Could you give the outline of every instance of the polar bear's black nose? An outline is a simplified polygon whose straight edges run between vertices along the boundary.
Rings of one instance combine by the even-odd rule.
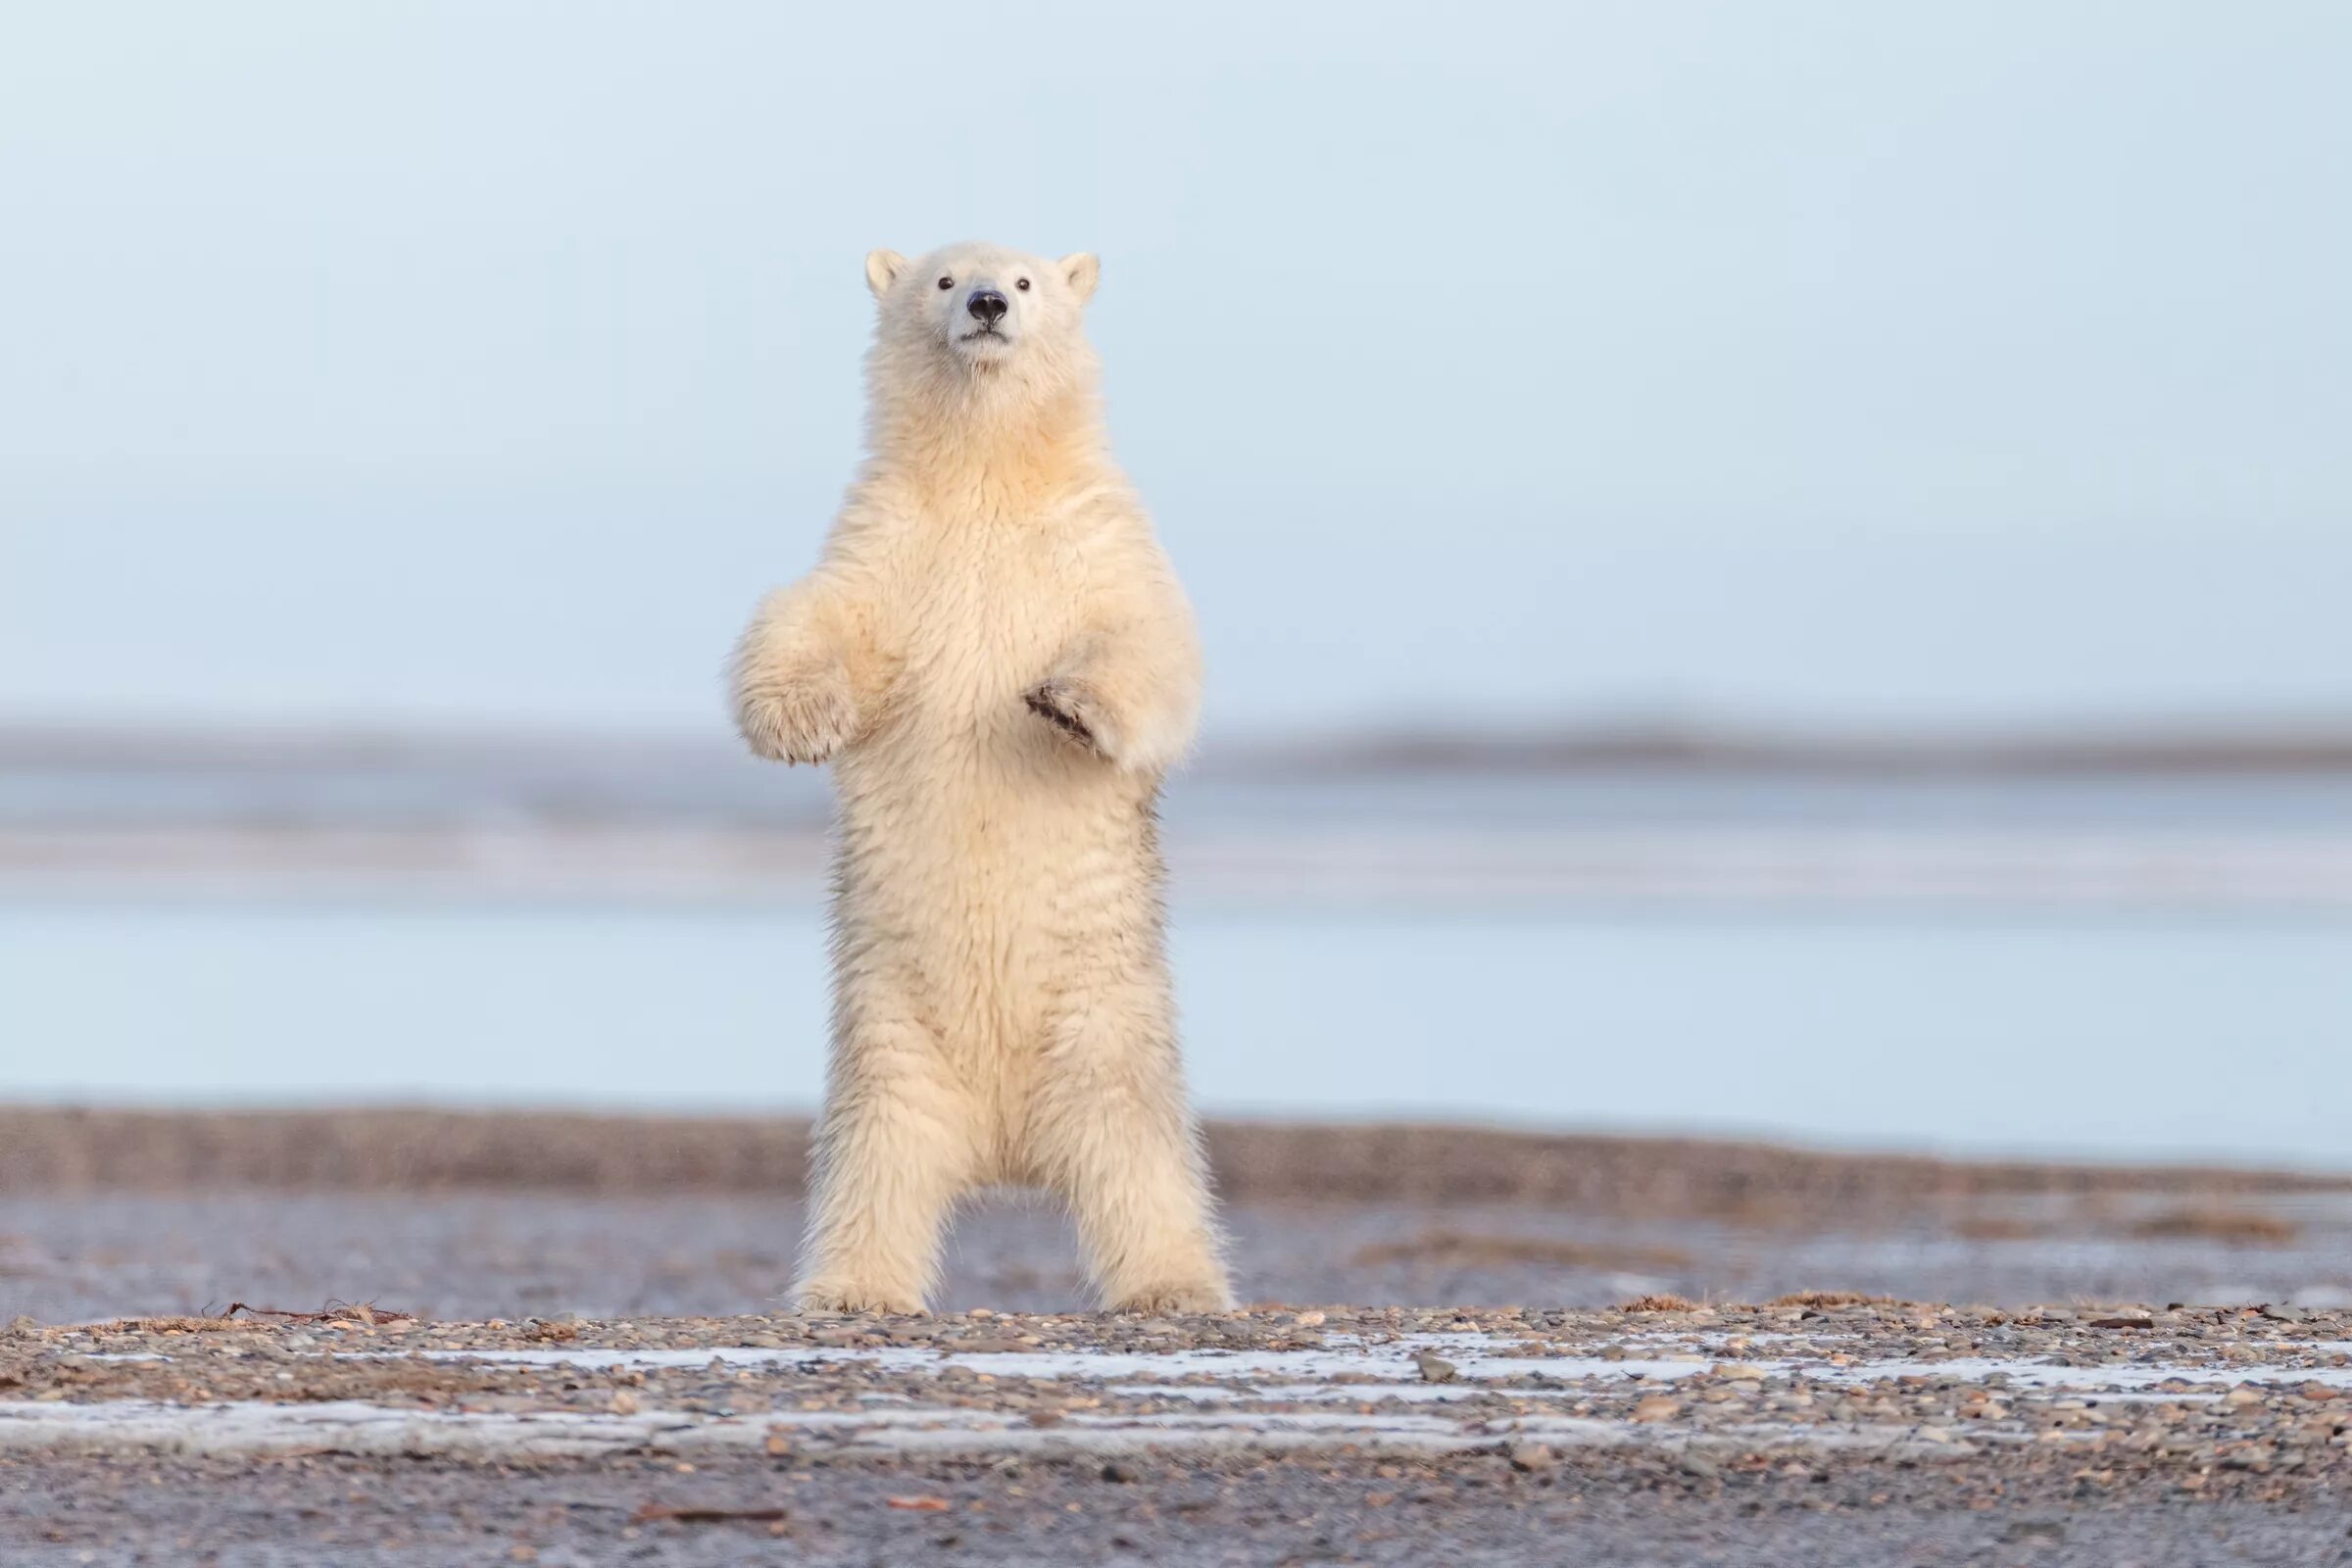
[[[991,328],[1006,315],[1009,305],[1004,295],[994,289],[979,289],[972,292],[967,302],[967,313]]]

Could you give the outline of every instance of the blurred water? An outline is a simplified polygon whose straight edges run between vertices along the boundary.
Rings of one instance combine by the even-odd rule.
[[[2352,1166],[2352,920],[2330,913],[2064,915],[2041,910],[1622,913],[1589,906],[1492,915],[1285,910],[1193,903],[1176,909],[1175,947],[1196,1092],[1210,1111],[1314,1116],[1469,1117],[1536,1124],[1756,1132],[1844,1145],[2240,1158]],[[179,1102],[416,1101],[729,1108],[811,1106],[820,1093],[825,1004],[821,917],[810,906],[649,908],[404,904],[58,903],[0,905],[0,1097]]]

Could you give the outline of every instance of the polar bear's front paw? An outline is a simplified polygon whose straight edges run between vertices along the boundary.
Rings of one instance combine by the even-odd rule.
[[[798,764],[822,762],[834,755],[855,733],[858,712],[846,670],[838,662],[777,677],[746,677],[737,693],[737,721],[743,737],[757,756]]]
[[[1114,725],[1100,698],[1081,683],[1064,677],[1051,677],[1024,693],[1024,702],[1030,711],[1053,724],[1074,743],[1104,758],[1116,758],[1118,741]]]

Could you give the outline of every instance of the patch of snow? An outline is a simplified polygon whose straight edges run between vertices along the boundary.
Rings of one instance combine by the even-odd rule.
[[[1121,1351],[1037,1349],[1011,1352],[960,1352],[923,1348],[831,1348],[609,1350],[529,1349],[421,1352],[434,1359],[576,1366],[580,1368],[729,1366],[858,1363],[892,1371],[936,1371],[951,1367],[1002,1377],[1086,1382],[1168,1380],[1246,1386],[1276,1378],[1287,1387],[1352,1374],[1371,1376],[1373,1385],[1318,1384],[1347,1398],[1350,1388],[1392,1387],[1459,1388],[1530,1374],[1575,1383],[1672,1382],[1710,1371],[1717,1358],[1686,1351],[1614,1359],[1589,1355],[1528,1356],[1510,1353],[1524,1340],[1482,1333],[1403,1335],[1393,1341],[1372,1342],[1337,1337],[1321,1349]],[[2352,1367],[2302,1369],[2264,1364],[2227,1366],[2137,1362],[2076,1367],[2015,1357],[1882,1358],[1836,1366],[1826,1360],[1742,1357],[1769,1377],[1846,1386],[1901,1376],[1924,1376],[1967,1384],[2004,1373],[2013,1385],[2037,1389],[2126,1390],[2147,1388],[2177,1378],[2195,1384],[2318,1382],[2352,1389]],[[1424,1385],[1415,1364],[1422,1354],[1440,1355],[1453,1363],[1455,1383]],[[2325,1352],[2338,1348],[2333,1343],[2308,1347]],[[1513,1395],[1547,1391],[1512,1388]]]

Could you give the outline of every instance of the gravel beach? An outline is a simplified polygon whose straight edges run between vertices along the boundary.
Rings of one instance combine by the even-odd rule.
[[[1891,1160],[1682,1141],[1581,1140],[1427,1129],[1220,1130],[1242,1312],[1166,1319],[1084,1313],[1064,1221],[1034,1205],[987,1204],[959,1222],[937,1316],[810,1318],[781,1310],[798,1214],[797,1172],[732,1156],[677,1174],[674,1131],[614,1121],[612,1146],[650,1157],[562,1166],[550,1149],[591,1144],[560,1117],[374,1119],[107,1118],[17,1111],[0,1197],[0,1559],[10,1563],[897,1562],[1851,1564],[2341,1564],[2352,1549],[2352,1191],[2330,1176]],[[761,1151],[798,1133],[740,1124],[718,1148]],[[1382,1172],[1363,1149],[1414,1149],[1414,1173]],[[1300,1190],[1316,1166],[1368,1173],[1354,1184]]]

